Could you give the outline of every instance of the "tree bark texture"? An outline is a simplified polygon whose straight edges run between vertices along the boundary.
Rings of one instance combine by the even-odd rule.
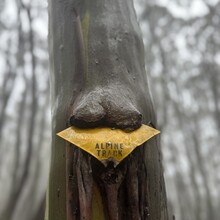
[[[115,168],[111,162],[105,167],[93,157],[57,137],[56,133],[72,125],[84,128],[102,126],[114,127],[129,131],[137,129],[142,124],[156,124],[154,111],[152,105],[144,65],[144,48],[132,1],[108,0],[66,0],[62,1],[56,0],[49,0],[49,41],[51,76],[52,112],[52,147],[51,166],[48,198],[49,202],[48,211],[48,220],[103,219],[115,220],[122,219],[136,220],[140,219],[161,220],[167,219],[166,196],[162,170],[160,149],[158,138],[154,138],[138,148]]]

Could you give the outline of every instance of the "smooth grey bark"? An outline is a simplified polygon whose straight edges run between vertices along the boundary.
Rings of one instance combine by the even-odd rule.
[[[155,116],[149,92],[144,65],[144,48],[132,1],[108,0],[80,1],[60,0],[49,0],[49,39],[52,105],[52,149],[49,193],[48,220],[69,219],[92,219],[92,207],[93,185],[97,183],[104,205],[105,219],[136,219],[167,220],[166,198],[160,150],[158,138],[154,138],[138,148],[115,169],[110,162],[106,167],[86,153],[68,144],[56,136],[56,133],[73,124],[80,127],[86,127],[107,126],[120,128],[126,130],[135,130],[143,123],[156,125]]]

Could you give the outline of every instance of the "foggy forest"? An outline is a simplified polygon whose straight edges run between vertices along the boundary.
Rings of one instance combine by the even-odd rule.
[[[154,107],[157,114],[158,128],[161,132],[160,136],[169,215],[169,220],[220,220],[220,146],[220,90],[218,86],[220,82],[220,0],[134,0],[137,17],[142,31],[145,48],[145,67],[154,103]],[[46,0],[0,0],[0,132],[0,220],[15,220],[19,219],[38,220],[44,218],[45,202],[49,171],[51,134],[50,91],[49,79],[48,42],[48,16]]]

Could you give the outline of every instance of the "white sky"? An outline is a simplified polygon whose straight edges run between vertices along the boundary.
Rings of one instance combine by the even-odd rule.
[[[170,11],[173,16],[185,19],[189,19],[193,17],[199,17],[203,16],[208,13],[208,9],[205,3],[201,0],[183,0],[181,4],[177,4],[177,1],[169,0],[155,0],[154,3],[165,7]],[[137,13],[138,13],[142,12],[143,8],[141,4],[141,3],[145,1],[146,0],[134,0],[135,10],[136,8]],[[219,0],[207,0],[206,2],[211,5],[215,5]],[[189,4],[189,7],[186,5]]]

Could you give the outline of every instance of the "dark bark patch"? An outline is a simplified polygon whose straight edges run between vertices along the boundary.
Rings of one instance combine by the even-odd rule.
[[[130,131],[134,130],[140,127],[142,122],[142,116],[135,105],[133,100],[131,100],[133,95],[129,90],[125,89],[123,90],[118,88],[118,85],[105,88],[95,90],[87,93],[77,101],[74,103],[71,117],[70,118],[70,124],[82,128],[88,128],[101,126],[105,126],[117,128]]]

